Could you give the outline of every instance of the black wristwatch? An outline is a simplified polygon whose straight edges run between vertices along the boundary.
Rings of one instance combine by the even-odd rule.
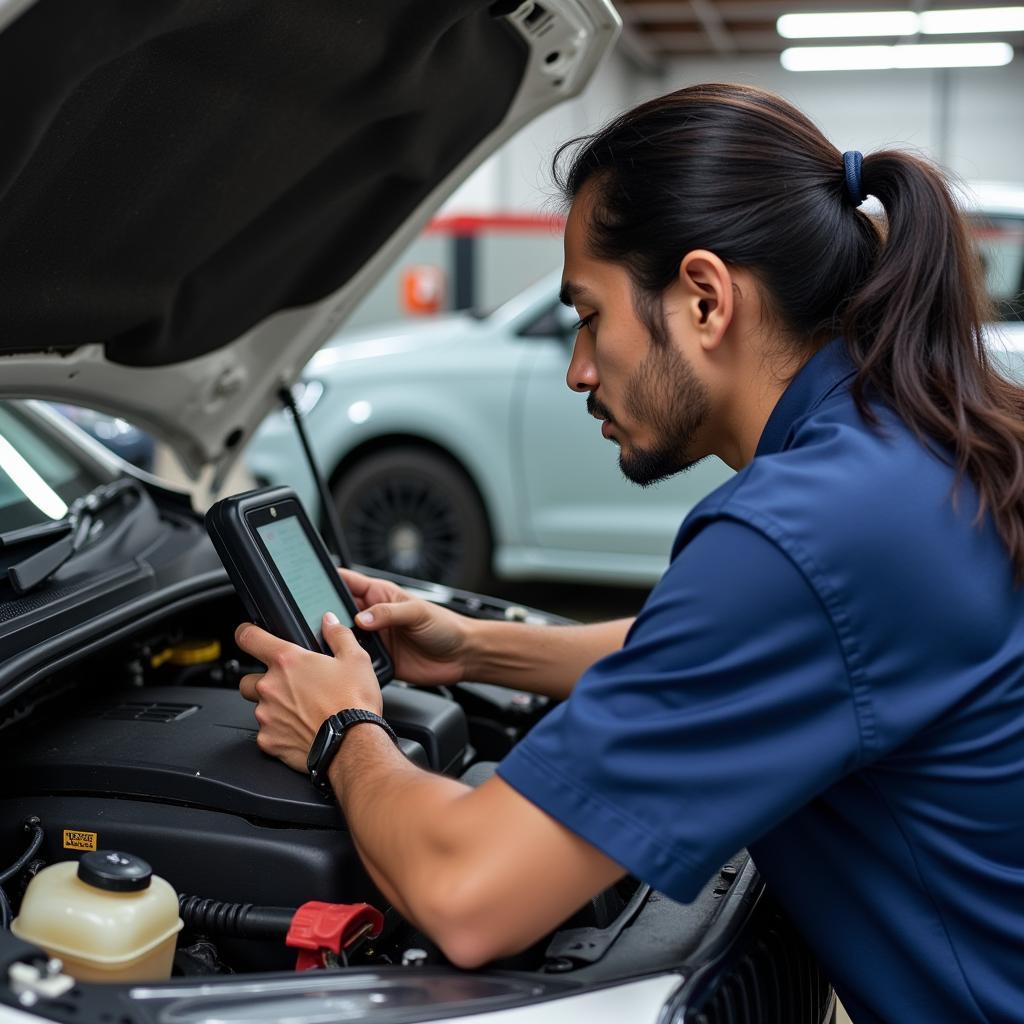
[[[383,718],[369,711],[362,709],[345,709],[327,718],[320,727],[312,743],[307,759],[307,768],[312,782],[324,795],[331,796],[332,791],[328,776],[329,768],[338,751],[348,729],[359,723],[371,723],[383,729],[397,746],[398,738],[393,730]]]

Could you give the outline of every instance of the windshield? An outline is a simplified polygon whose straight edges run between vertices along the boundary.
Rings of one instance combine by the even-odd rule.
[[[83,460],[71,446],[13,405],[0,402],[0,533],[48,521],[61,519],[66,513],[71,502],[106,481],[97,470]]]

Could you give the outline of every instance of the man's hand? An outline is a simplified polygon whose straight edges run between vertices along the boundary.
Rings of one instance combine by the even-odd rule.
[[[340,574],[351,590],[360,613],[355,620],[362,629],[379,634],[394,663],[397,678],[418,685],[447,685],[466,680],[495,683],[564,700],[581,674],[597,660],[621,648],[632,620],[573,626],[549,626],[468,618],[427,601],[415,599],[395,584],[341,568]]]
[[[259,727],[257,742],[262,751],[278,758],[295,770],[305,773],[308,753],[316,732],[326,718],[344,708],[361,708],[380,715],[382,708],[380,689],[369,657],[356,641],[351,631],[342,625],[331,612],[323,620],[323,636],[335,654],[333,658],[310,651],[274,636],[250,623],[244,623],[236,629],[235,640],[240,648],[267,666],[266,673],[243,676],[239,687],[243,698],[256,703],[255,717]]]
[[[394,663],[396,676],[406,682],[421,685],[450,685],[466,678],[466,658],[471,620],[429,602],[414,598],[395,584],[381,579],[376,579],[342,568],[340,574],[350,590],[360,611],[355,622],[365,631],[378,633]]]

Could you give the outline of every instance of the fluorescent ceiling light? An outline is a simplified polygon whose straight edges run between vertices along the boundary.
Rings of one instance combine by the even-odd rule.
[[[945,34],[988,33],[1024,31],[1024,7],[985,8],[956,10],[940,10],[923,12],[920,16],[920,31],[926,34]]]
[[[910,36],[918,34],[964,34],[1024,31],[1024,7],[1002,7],[927,11],[920,14],[910,11],[889,11],[785,14],[777,20],[777,30],[780,36],[788,39],[890,36],[895,37]]]
[[[890,36],[914,35],[918,32],[919,20],[918,15],[911,11],[881,11],[876,12],[826,13],[800,13],[783,15],[777,21],[777,30],[780,36],[790,39],[811,38]]]
[[[1013,57],[1013,48],[1006,42],[968,44],[927,44],[884,46],[846,46],[789,48],[783,51],[780,58],[782,66],[788,70],[797,71],[879,70],[895,69],[985,66],[1000,66],[1010,63]]]

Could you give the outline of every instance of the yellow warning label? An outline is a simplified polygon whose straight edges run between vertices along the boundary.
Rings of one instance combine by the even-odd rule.
[[[97,833],[84,831],[80,831],[65,829],[63,832],[63,847],[70,850],[89,851],[95,851],[97,848]]]

